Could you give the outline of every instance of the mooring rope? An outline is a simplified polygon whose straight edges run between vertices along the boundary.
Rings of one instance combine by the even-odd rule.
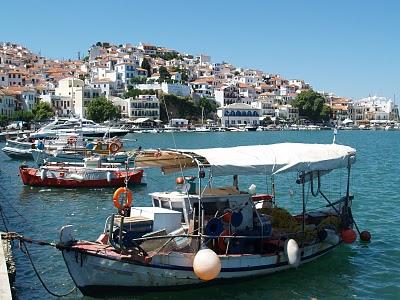
[[[45,290],[50,294],[55,297],[64,297],[69,295],[73,293],[76,289],[76,287],[74,287],[69,291],[66,293],[62,294],[58,294],[54,292],[51,291],[47,286],[44,281],[41,277],[33,261],[30,253],[23,239],[20,239],[21,251],[26,254],[37,277],[40,282]]]
[[[40,240],[35,240],[31,238],[25,237],[15,232],[8,232],[2,235],[3,239],[13,240],[15,239],[19,241],[21,251],[27,256],[30,263],[35,274],[45,290],[50,294],[55,297],[64,297],[69,295],[75,291],[77,287],[74,287],[66,293],[62,294],[58,294],[50,290],[45,283],[37,269],[33,261],[30,253],[25,243],[29,243],[44,246],[50,246],[56,248],[60,250],[66,248],[64,245],[46,241]]]

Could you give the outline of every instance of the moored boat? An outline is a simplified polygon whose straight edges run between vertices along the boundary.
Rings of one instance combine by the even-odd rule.
[[[39,168],[31,168],[23,165],[19,167],[20,176],[24,184],[31,186],[54,187],[79,188],[90,188],[113,187],[118,187],[125,186],[126,183],[131,184],[141,184],[143,174],[143,170],[139,169],[127,169],[121,165],[109,164],[103,164],[96,166],[89,166],[86,161],[85,164],[79,165],[72,165],[64,163],[53,164],[42,166]],[[98,157],[95,164],[99,164],[99,158]]]
[[[198,185],[193,177],[177,178],[177,183],[182,187],[179,191],[151,193],[153,207],[130,207],[129,202],[107,219],[105,229],[95,242],[75,240],[72,225],[63,227],[60,237],[60,248],[69,272],[77,287],[86,295],[107,292],[112,294],[124,290],[147,290],[169,288],[180,288],[204,284],[211,280],[230,280],[263,275],[295,267],[313,260],[331,251],[343,242],[349,243],[355,240],[351,210],[352,198],[348,179],[344,193],[337,199],[328,199],[322,191],[321,178],[334,170],[347,168],[348,177],[356,154],[354,148],[333,144],[327,145],[283,144],[226,148],[156,151],[138,154],[134,163],[140,167],[160,167],[164,173],[179,172],[197,167]],[[247,190],[239,190],[238,175],[259,175],[274,176],[290,172],[297,174],[295,181],[301,191],[302,212],[294,215],[276,205],[274,191],[270,194],[257,194],[253,185]],[[319,210],[307,211],[306,187],[310,189],[313,197],[318,197],[326,204]],[[233,185],[212,187],[213,177],[233,175]]]

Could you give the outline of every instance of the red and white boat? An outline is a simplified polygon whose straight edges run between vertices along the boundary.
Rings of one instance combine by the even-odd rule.
[[[343,242],[350,243],[356,239],[356,233],[352,228],[355,223],[351,214],[350,169],[355,160],[356,151],[350,147],[333,144],[328,145],[308,144],[278,144],[268,145],[174,151],[162,151],[137,154],[135,161],[136,166],[160,166],[164,172],[174,172],[190,168],[197,168],[198,186],[192,178],[177,178],[177,184],[183,184],[180,191],[151,193],[153,207],[130,207],[129,194],[123,210],[118,202],[118,189],[113,200],[120,212],[108,217],[104,230],[95,242],[74,239],[72,225],[64,226],[61,232],[59,246],[69,272],[77,287],[86,295],[94,295],[107,292],[114,295],[123,291],[134,291],[157,290],[169,288],[182,288],[204,284],[209,281],[226,281],[264,275],[296,267],[325,255]],[[293,215],[276,204],[275,187],[270,195],[255,194],[255,184],[248,189],[240,190],[237,175],[257,175],[274,176],[288,172],[294,173],[294,184],[298,186],[300,213]],[[329,200],[321,183],[331,171],[343,168],[348,175],[347,185],[338,198]],[[233,184],[221,187],[212,186],[214,177],[233,175]],[[322,201],[317,210],[307,207],[318,200]],[[256,202],[265,201],[270,203],[257,208]],[[309,197],[316,197],[311,201],[307,201]],[[312,196],[304,191],[311,190]]]
[[[128,184],[141,184],[143,173],[143,169],[127,169],[119,164],[100,164],[100,158],[96,158],[95,162],[97,165],[93,166],[87,161],[83,164],[78,164],[58,163],[46,165],[39,168],[32,168],[22,165],[19,170],[24,185],[34,186],[53,187],[80,188],[122,187],[126,185],[124,181],[128,180]]]

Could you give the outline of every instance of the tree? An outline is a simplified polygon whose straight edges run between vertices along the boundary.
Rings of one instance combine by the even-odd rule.
[[[45,102],[39,102],[39,103],[35,105],[35,106],[32,110],[33,116],[34,114],[34,119],[39,121],[40,120],[48,119],[54,116],[54,113],[49,103]]]
[[[146,58],[144,58],[141,65],[141,68],[146,69],[148,73],[148,76],[151,76],[151,66],[149,62]]]
[[[159,69],[159,73],[160,77],[159,78],[159,82],[163,82],[167,80],[170,80],[171,78],[171,76],[167,69],[163,66],[162,65]]]
[[[215,102],[211,101],[208,99],[204,97],[203,96],[200,100],[199,105],[200,107],[204,108],[204,115],[207,116],[211,113],[218,111],[217,110],[217,108]]]
[[[6,126],[8,124],[9,120],[10,119],[6,116],[2,115],[0,115],[0,126]]]
[[[299,115],[305,117],[310,120],[316,122],[329,120],[330,114],[330,107],[326,105],[324,97],[320,94],[310,89],[302,92],[295,98],[292,102],[293,107],[297,107],[299,110]]]
[[[108,100],[104,97],[99,97],[95,99],[91,101],[90,101],[87,107],[87,114],[89,118],[96,122],[104,122],[104,121],[116,118],[120,115],[119,114],[117,107],[114,106],[112,102]]]
[[[128,98],[132,97],[133,98],[137,98],[137,96],[142,95],[155,95],[156,93],[156,91],[151,89],[152,90],[143,90],[131,88],[123,95],[124,98]]]
[[[29,123],[30,122],[35,118],[35,116],[31,111],[27,111],[19,110],[17,111],[15,111],[12,118],[17,121],[21,121]]]
[[[130,81],[131,84],[141,84],[146,83],[146,78],[144,78],[140,76],[137,76],[130,79]]]

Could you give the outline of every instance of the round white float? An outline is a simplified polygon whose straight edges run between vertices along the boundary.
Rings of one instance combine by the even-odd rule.
[[[298,267],[300,263],[300,257],[301,259],[300,251],[299,247],[297,243],[294,239],[289,239],[285,244],[285,253],[288,258],[289,265],[293,267]]]
[[[219,275],[221,268],[221,262],[218,256],[215,252],[208,248],[204,248],[197,252],[194,259],[193,264],[193,268],[196,275],[201,279],[205,281],[213,280]]]

